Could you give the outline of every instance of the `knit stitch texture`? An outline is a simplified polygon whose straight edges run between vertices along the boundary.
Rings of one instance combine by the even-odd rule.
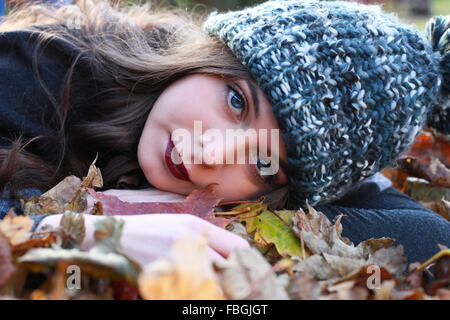
[[[306,199],[310,205],[329,203],[340,198],[367,178],[394,162],[398,156],[407,151],[429,118],[435,120],[434,126],[450,134],[449,124],[438,117],[448,110],[448,98],[440,92],[443,79],[440,63],[442,56],[438,49],[432,47],[426,37],[412,27],[401,22],[395,14],[383,12],[380,6],[338,1],[327,2],[313,1],[279,1],[266,1],[259,5],[225,13],[211,12],[202,27],[208,35],[217,37],[226,44],[249,71],[271,103],[287,149],[290,187],[288,208],[306,207]],[[434,27],[429,36],[439,37],[450,28],[446,25],[437,33]]]

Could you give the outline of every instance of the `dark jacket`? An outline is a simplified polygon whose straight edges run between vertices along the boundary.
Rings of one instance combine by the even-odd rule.
[[[359,189],[332,204],[317,206],[316,210],[322,211],[330,220],[340,213],[347,216],[342,220],[343,234],[356,244],[370,238],[391,237],[396,239],[395,245],[403,245],[409,262],[424,260],[439,251],[438,243],[450,246],[450,223],[437,214],[427,209],[411,198],[391,187],[381,188],[378,182],[363,183]],[[29,137],[42,134],[52,135],[56,134],[51,125],[52,105],[33,73],[31,59],[34,41],[39,32],[16,31],[0,34],[0,145],[8,145],[8,139],[21,132]],[[48,43],[39,58],[39,66],[41,78],[55,97],[60,97],[62,83],[67,69],[77,50],[59,38]],[[20,205],[18,200],[0,200],[0,217],[2,218],[12,205],[20,213]],[[39,195],[41,190],[24,190],[24,196]],[[72,92],[74,96],[83,97],[83,93]],[[39,222],[38,216],[35,225]]]

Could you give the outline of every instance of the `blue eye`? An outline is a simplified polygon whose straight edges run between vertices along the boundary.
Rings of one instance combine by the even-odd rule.
[[[246,109],[247,104],[245,99],[243,95],[237,90],[230,86],[228,86],[229,90],[229,92],[227,98],[228,105],[233,109],[234,109],[233,112],[238,113],[238,115],[242,115],[243,113]],[[235,110],[240,110],[237,112],[235,112]]]

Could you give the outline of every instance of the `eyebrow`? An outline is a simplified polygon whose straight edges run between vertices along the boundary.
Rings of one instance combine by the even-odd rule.
[[[259,103],[259,99],[257,94],[257,90],[253,83],[250,81],[246,79],[245,81],[247,85],[250,89],[251,95],[252,95],[252,99],[254,103],[254,113],[255,119],[257,119],[259,115],[259,110],[260,108]]]

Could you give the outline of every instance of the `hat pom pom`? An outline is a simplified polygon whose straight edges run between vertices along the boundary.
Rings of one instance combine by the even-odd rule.
[[[435,16],[428,21],[426,25],[425,32],[427,38],[431,45],[433,50],[440,53],[441,58],[439,64],[440,72],[442,76],[441,89],[441,96],[431,113],[427,125],[438,132],[446,135],[450,135],[450,16]]]

